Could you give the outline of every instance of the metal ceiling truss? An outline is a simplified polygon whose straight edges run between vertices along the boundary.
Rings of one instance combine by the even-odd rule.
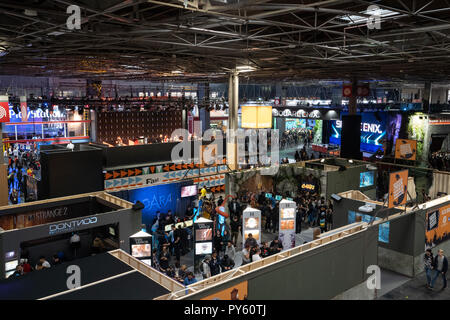
[[[245,75],[256,80],[348,79],[354,77],[361,79],[376,79],[445,81],[450,79],[450,8],[447,0],[380,0],[376,1],[356,0],[306,0],[302,1],[248,0],[104,0],[100,1],[46,0],[2,0],[0,6],[0,74],[6,74],[113,79],[176,79],[222,81],[227,76],[226,71],[240,65],[251,65],[257,70]],[[364,20],[352,24],[352,20],[372,17],[367,10],[370,5],[376,5],[390,14],[381,17],[381,29],[369,29]],[[67,6],[76,4],[81,8],[82,30],[68,30],[66,26]]]

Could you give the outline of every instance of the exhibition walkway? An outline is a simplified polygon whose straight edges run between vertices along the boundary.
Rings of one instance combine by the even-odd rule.
[[[435,289],[432,291],[426,288],[426,278],[425,271],[416,277],[411,279],[402,285],[381,296],[378,300],[450,300],[450,291],[448,288],[444,290],[440,290],[442,287],[442,279],[440,278],[436,279]],[[383,287],[383,279],[382,281],[382,289]]]

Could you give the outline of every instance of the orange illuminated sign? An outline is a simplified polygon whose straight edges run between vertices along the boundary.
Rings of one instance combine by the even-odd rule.
[[[272,106],[241,106],[241,128],[250,128],[254,129],[265,128],[272,128]]]

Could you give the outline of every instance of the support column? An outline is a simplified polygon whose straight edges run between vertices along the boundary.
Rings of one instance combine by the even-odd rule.
[[[237,161],[237,148],[236,139],[234,134],[238,128],[238,118],[239,96],[239,77],[237,72],[232,72],[229,77],[229,86],[228,90],[229,108],[228,128],[227,141],[227,163],[231,170],[235,170],[238,168]]]
[[[197,95],[199,110],[199,116],[201,123],[201,128],[202,134],[207,130],[210,128],[210,113],[209,109],[210,101],[210,96],[209,83],[199,83],[197,86]]]
[[[354,77],[352,80],[352,93],[349,99],[349,114],[342,116],[341,143],[341,147],[340,156],[341,158],[362,159],[362,155],[360,151],[361,134],[360,130],[361,126],[361,115],[356,115],[357,111],[357,81]]]
[[[357,82],[356,78],[353,78],[352,81],[352,94],[350,98],[349,99],[348,109],[349,111],[349,115],[355,115],[357,110]]]
[[[425,83],[425,87],[423,92],[422,99],[423,110],[425,113],[429,113],[430,112],[431,96],[431,89],[432,85],[430,81],[428,81]]]

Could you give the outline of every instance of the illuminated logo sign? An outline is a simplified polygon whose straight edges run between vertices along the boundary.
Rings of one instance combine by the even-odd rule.
[[[315,185],[311,184],[305,184],[305,183],[301,185],[301,188],[307,190],[311,190],[311,191],[315,190]]]
[[[383,132],[381,129],[381,124],[367,123],[361,123],[361,130],[362,132],[366,132],[382,134]],[[338,129],[342,128],[342,121],[340,120],[336,120],[336,128],[338,128]]]
[[[56,110],[51,113],[50,113],[48,109],[45,109],[45,111],[44,111],[40,109],[36,110],[29,110],[27,116],[28,119],[37,118],[46,118],[50,119],[55,118],[55,119],[60,118],[65,118],[67,113]],[[11,109],[9,110],[10,118],[18,119],[22,119],[22,112],[17,113],[17,114]]]
[[[49,234],[61,233],[66,232],[70,232],[81,226],[93,224],[96,224],[98,221],[97,217],[90,217],[79,220],[76,220],[68,222],[63,222],[56,224],[50,225],[49,228]]]
[[[310,118],[319,119],[321,118],[321,114],[320,111],[316,110],[311,111],[313,112],[308,112],[304,110],[299,110],[296,112],[296,116],[298,117],[305,118]]]

